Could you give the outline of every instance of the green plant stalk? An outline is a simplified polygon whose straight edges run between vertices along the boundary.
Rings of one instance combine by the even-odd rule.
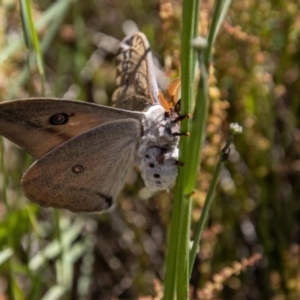
[[[61,14],[65,14],[65,12],[69,6],[72,0],[61,0],[53,3],[43,14],[40,19],[35,22],[36,28],[38,31],[43,29],[48,23],[51,28],[54,24],[59,23],[57,19],[60,18]],[[19,49],[24,46],[23,45],[23,39],[19,39],[1,49],[0,56],[0,66],[12,55]]]
[[[216,0],[213,12],[212,21],[210,27],[210,28],[207,39],[208,40],[208,44],[204,52],[205,62],[206,66],[208,66],[211,60],[212,51],[214,44],[219,28],[219,23],[218,21],[220,17],[224,2],[224,0]]]
[[[69,6],[72,2],[72,0],[64,0],[66,1],[61,0],[57,5],[53,4],[45,13],[37,23],[45,25],[52,20],[50,19],[55,17],[55,22],[52,22],[49,26],[47,32],[43,38],[41,44],[42,52],[46,51],[63,20],[68,10]],[[8,96],[9,99],[13,98],[15,93],[28,77],[29,73],[28,69],[24,69],[15,81],[15,84],[10,88],[10,92]],[[30,64],[33,60],[32,56],[30,58]],[[0,66],[1,64],[1,53],[0,55]]]
[[[231,0],[221,0],[216,2],[213,19],[208,39],[208,46],[204,53],[199,55],[199,59],[201,74],[194,113],[191,128],[191,136],[188,142],[182,138],[180,142],[180,162],[186,162],[185,168],[180,170],[176,186],[172,225],[171,227],[165,286],[165,299],[174,299],[176,284],[177,286],[177,299],[184,299],[187,297],[188,279],[186,272],[190,272],[192,262],[186,255],[188,247],[188,230],[190,223],[190,216],[185,215],[191,210],[191,202],[189,198],[193,191],[196,180],[201,159],[201,155],[203,144],[205,137],[205,128],[207,121],[209,99],[208,98],[208,70],[213,46],[218,32],[231,2]],[[199,21],[194,18],[191,10],[193,9],[192,2],[184,1],[183,6],[182,57],[182,114],[189,113],[192,106],[193,93],[192,88],[194,80],[193,56],[190,48],[190,41],[195,35],[195,23]],[[182,122],[181,130],[184,132],[191,127],[186,122]],[[172,284],[169,280],[173,280]],[[186,42],[185,37],[189,42]]]
[[[190,249],[189,262],[189,278],[191,275],[195,259],[200,247],[199,245],[202,235],[203,230],[207,220],[209,211],[213,198],[213,196],[218,180],[224,161],[222,160],[220,155],[220,157],[216,167],[214,171],[213,177],[207,194],[201,214],[200,218],[197,224],[194,238],[191,250]]]
[[[172,217],[166,262],[166,270],[164,296],[164,300],[173,300],[175,296],[176,286],[180,289],[178,293],[184,297],[187,297],[188,277],[187,268],[188,250],[187,252],[188,235],[190,224],[190,217],[189,215],[191,202],[183,200],[183,190],[185,179],[185,168],[180,168],[176,186]],[[193,90],[193,86],[195,74],[195,65],[194,52],[189,44],[196,34],[196,29],[198,24],[199,4],[199,0],[185,0],[183,3],[182,24],[183,22],[182,35],[182,42],[181,59],[182,63],[181,82],[182,95],[181,108],[181,113],[186,114],[191,113],[192,108]],[[180,161],[185,162],[189,155],[188,148],[189,139],[186,136],[180,139]],[[189,122],[183,121],[181,125],[181,132],[189,132]],[[185,266],[183,270],[178,268],[178,261],[184,262]],[[185,276],[178,276],[179,272],[186,272]],[[183,241],[183,245],[179,244]]]
[[[180,192],[174,197],[176,202],[176,196],[179,195],[181,202],[181,206],[179,224],[177,233],[178,235],[177,245],[178,249],[177,263],[178,267],[177,270],[178,274],[177,283],[177,299],[188,299],[189,267],[189,259],[188,255],[189,251],[189,240],[190,222],[192,201],[190,197],[191,193],[185,193],[185,185],[179,186]],[[202,76],[200,81],[201,91],[197,96],[197,102],[193,119],[198,121],[192,123],[191,134],[191,138],[189,142],[189,159],[193,158],[191,153],[195,153],[195,149],[200,148],[200,144],[204,137],[204,126],[206,123],[207,113],[208,109],[206,108],[207,104],[207,73],[202,70]],[[202,121],[203,130],[199,132],[203,134],[198,134],[198,128],[202,126],[198,120]],[[188,159],[186,169],[190,172],[188,165],[192,163]],[[198,158],[200,161],[200,154],[198,151]],[[183,177],[186,181],[188,175]],[[198,109],[200,103],[202,109]],[[205,70],[204,64],[202,64],[204,70]],[[199,142],[199,146],[195,144]],[[196,182],[194,178],[192,182]],[[199,102],[199,96],[200,94],[200,101]],[[201,117],[198,117],[200,113]],[[193,134],[195,131],[197,134]],[[199,161],[197,165],[199,167]]]
[[[22,291],[14,275],[12,279],[11,278],[10,286],[11,292],[10,299],[19,300],[23,300],[25,299],[23,295]]]
[[[35,28],[32,15],[31,8],[31,0],[26,0],[25,2],[25,6],[26,14],[23,14],[28,18],[23,22],[27,24],[27,25],[28,26],[24,27],[29,29],[31,41],[33,45],[36,54],[37,60],[37,65],[39,73],[41,78],[41,82],[42,94],[44,94],[45,73],[44,71],[43,58],[41,49],[36,29]],[[26,37],[26,35],[27,31],[25,29],[24,33]]]
[[[31,39],[30,29],[28,28],[29,24],[28,19],[26,6],[26,2],[21,0],[19,0],[20,6],[20,11],[22,24],[24,39],[25,44],[28,49],[30,48],[32,44],[31,45],[32,37]]]
[[[177,267],[177,276],[176,293],[177,299],[188,299],[188,278],[187,267],[188,265],[189,251],[188,247],[189,243],[190,219],[190,215],[189,214],[191,210],[191,202],[189,198],[182,197],[181,202],[181,217],[178,235],[178,242],[177,246],[178,250],[177,263],[176,261]]]
[[[206,221],[208,217],[209,210],[213,199],[213,196],[218,180],[224,162],[228,160],[230,149],[234,136],[242,132],[242,127],[238,124],[231,124],[230,129],[230,134],[226,141],[225,145],[221,151],[220,156],[213,175],[212,181],[209,188],[204,204],[202,212],[196,227],[195,235],[192,247],[191,248],[189,259],[189,277],[191,276],[192,270],[196,255],[199,249],[199,245],[202,234]]]
[[[231,3],[231,0],[218,0],[215,2],[215,6],[214,10],[211,24],[208,36],[208,45],[204,53],[205,64],[207,68],[208,67],[211,61],[212,51],[217,35],[219,32],[221,25],[223,22],[228,10]]]
[[[5,166],[4,155],[4,144],[3,137],[0,137],[0,145],[1,165],[1,169],[3,178],[2,183],[3,184],[2,191],[2,198],[6,209],[6,213],[8,216],[10,212],[10,208],[7,199],[7,184],[8,186],[7,174]],[[15,283],[15,279],[12,268],[12,262],[10,257],[8,260],[8,265],[7,270],[8,268],[9,288],[9,293],[11,296],[15,296],[15,288],[14,290]],[[7,239],[7,243],[12,250],[14,245],[13,240],[13,236],[9,234]],[[8,232],[13,232],[11,228],[11,222],[8,222],[8,229],[7,227]]]
[[[190,151],[189,155],[189,159],[187,162],[186,167],[189,172],[185,178],[185,183],[186,181],[184,192],[185,195],[192,195],[199,169],[201,158],[202,148],[205,137],[205,133],[207,121],[208,110],[209,106],[208,91],[208,71],[204,63],[204,58],[203,54],[199,54],[199,65],[201,73],[201,77],[199,81],[198,92],[196,98],[196,102],[195,111],[193,117],[191,130],[189,147]]]
[[[182,216],[182,225],[181,232],[179,232],[178,256],[179,258],[177,263],[178,267],[177,288],[177,299],[188,299],[189,289],[189,272],[188,274],[189,259],[190,231],[191,215],[192,203],[192,199],[189,197],[183,197],[182,202],[182,209],[183,207]]]
[[[200,79],[196,102],[195,111],[193,118],[190,142],[189,147],[192,151],[190,151],[190,159],[189,159],[186,167],[189,171],[186,177],[185,194],[191,194],[194,188],[201,159],[202,147],[205,136],[205,127],[207,122],[208,106],[209,102],[208,97],[208,76],[212,50],[218,33],[229,7],[231,0],[218,0],[216,3],[208,36],[208,44],[203,54],[199,55],[199,65],[201,73],[201,77]]]
[[[198,30],[200,6],[200,0],[185,0],[183,4],[182,19],[183,24],[182,31],[181,58],[181,84],[182,92],[181,113],[182,115],[191,114],[194,102],[194,87],[196,64],[196,54],[194,50],[191,46],[191,41],[197,34]],[[182,210],[180,213],[180,220],[179,227],[181,234],[178,235],[179,240],[178,249],[179,254],[177,258],[177,263],[183,263],[186,261],[189,245],[189,235],[191,204],[189,197],[184,197],[183,191],[185,174],[188,170],[184,167],[183,167],[178,179],[181,183],[178,190],[176,190],[176,195],[178,198],[178,202],[181,202],[182,206]],[[180,162],[185,163],[189,156],[189,137],[183,137],[180,141]],[[183,121],[181,124],[181,132],[189,132],[190,128],[190,122]],[[185,265],[180,265],[177,271],[179,276],[183,275],[181,279],[185,279],[184,273]],[[178,286],[184,286],[185,283],[188,286],[187,278],[185,282],[178,279]],[[178,299],[181,296],[177,295]]]
[[[172,218],[167,252],[166,263],[166,269],[164,289],[164,300],[173,300],[175,296],[176,283],[177,279],[177,263],[178,247],[178,234],[180,219],[181,207],[182,207],[181,203],[181,199],[176,199],[177,191],[178,189],[180,193],[181,188],[178,183],[175,189],[175,198],[173,206]],[[183,172],[180,168],[178,177]]]
[[[2,200],[3,200],[6,211],[6,215],[9,215],[11,211],[9,204],[7,200],[7,192],[8,180],[5,163],[4,154],[5,149],[4,146],[4,141],[3,137],[0,137],[0,144],[1,166],[1,170],[3,178],[2,183]],[[9,288],[9,292],[13,299],[18,299],[14,297],[16,296],[15,289],[15,278],[12,266],[12,257],[8,259],[8,265],[7,270],[8,268]],[[10,249],[14,249],[14,245],[13,236],[14,235],[8,234],[7,241],[7,245],[9,245]],[[13,232],[12,225],[11,227],[11,222],[7,222],[7,231],[9,232]]]
[[[1,164],[1,170],[3,178],[2,183],[3,188],[2,189],[2,200],[4,203],[7,213],[9,213],[9,206],[7,200],[7,194],[6,190],[8,182],[6,169],[5,165],[4,154],[5,149],[4,146],[4,142],[3,137],[0,137],[0,146]]]
[[[202,149],[205,136],[205,127],[207,123],[207,119],[209,104],[208,89],[209,67],[213,45],[214,44],[221,25],[228,10],[231,0],[218,0],[216,3],[213,15],[212,22],[208,37],[208,44],[204,52],[199,54],[199,63],[201,74],[198,88],[197,99],[194,116],[195,121],[192,125],[191,135],[190,146],[189,144],[190,149],[194,149],[191,153],[191,158],[189,162],[194,163],[186,166],[190,171],[188,174],[186,188],[185,192],[188,194],[191,193],[196,181],[199,165],[200,165]],[[195,237],[189,258],[189,278],[191,274],[192,269],[200,241],[202,232],[206,221],[217,179],[220,172],[222,163],[220,162],[221,158],[220,158],[211,184],[199,222],[197,226]]]

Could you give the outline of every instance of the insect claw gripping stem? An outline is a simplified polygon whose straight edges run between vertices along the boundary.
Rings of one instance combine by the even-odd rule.
[[[176,132],[172,134],[175,136],[190,136],[190,133],[188,132]]]
[[[184,167],[185,165],[186,164],[179,162],[178,160],[174,163],[179,167]]]
[[[175,123],[177,123],[183,120],[191,118],[191,115],[189,114],[185,114],[187,115],[180,115],[175,119],[172,121]]]

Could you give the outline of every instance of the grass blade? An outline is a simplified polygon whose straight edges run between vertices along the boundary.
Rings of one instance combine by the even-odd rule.
[[[186,299],[188,294],[188,276],[187,272],[188,246],[188,235],[190,224],[190,218],[191,202],[189,197],[184,197],[184,189],[186,168],[181,168],[179,172],[176,185],[175,193],[175,197],[172,216],[172,224],[170,229],[170,233],[166,263],[165,290],[164,299],[174,299],[176,289],[177,289],[178,299]],[[183,4],[182,21],[183,19],[181,60],[182,62],[181,87],[182,89],[181,94],[182,98],[181,107],[181,113],[186,114],[191,113],[193,102],[193,86],[195,75],[195,52],[190,46],[191,40],[195,37],[198,24],[199,14],[199,1],[191,0],[185,0]],[[189,138],[183,137],[180,141],[180,161],[184,162],[189,155],[188,151]],[[190,123],[186,121],[182,121],[181,128],[181,132],[189,132]]]
[[[41,86],[42,94],[44,94],[44,89],[45,75],[43,61],[43,57],[36,29],[34,25],[31,8],[31,0],[26,0],[24,1],[20,1],[21,11],[21,15],[25,40],[28,49],[31,45],[32,45],[35,51],[37,61],[37,65],[41,80]]]

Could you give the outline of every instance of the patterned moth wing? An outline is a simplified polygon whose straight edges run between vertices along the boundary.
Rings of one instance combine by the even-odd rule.
[[[137,111],[144,111],[154,104],[158,104],[158,88],[153,68],[152,55],[148,41],[144,34],[139,32],[129,37],[127,37],[121,42],[119,51],[116,57],[117,67],[117,73],[116,80],[117,88],[112,97],[112,105],[118,108]]]

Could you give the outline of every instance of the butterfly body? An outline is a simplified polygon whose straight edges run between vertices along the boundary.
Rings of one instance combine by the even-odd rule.
[[[175,180],[177,176],[178,166],[177,168],[178,150],[178,137],[173,133],[179,131],[179,126],[170,116],[166,115],[165,110],[159,105],[152,105],[145,113],[145,117],[143,121],[143,136],[142,136],[138,151],[138,164],[140,168],[142,176],[147,187],[154,191],[159,190],[167,190]]]

